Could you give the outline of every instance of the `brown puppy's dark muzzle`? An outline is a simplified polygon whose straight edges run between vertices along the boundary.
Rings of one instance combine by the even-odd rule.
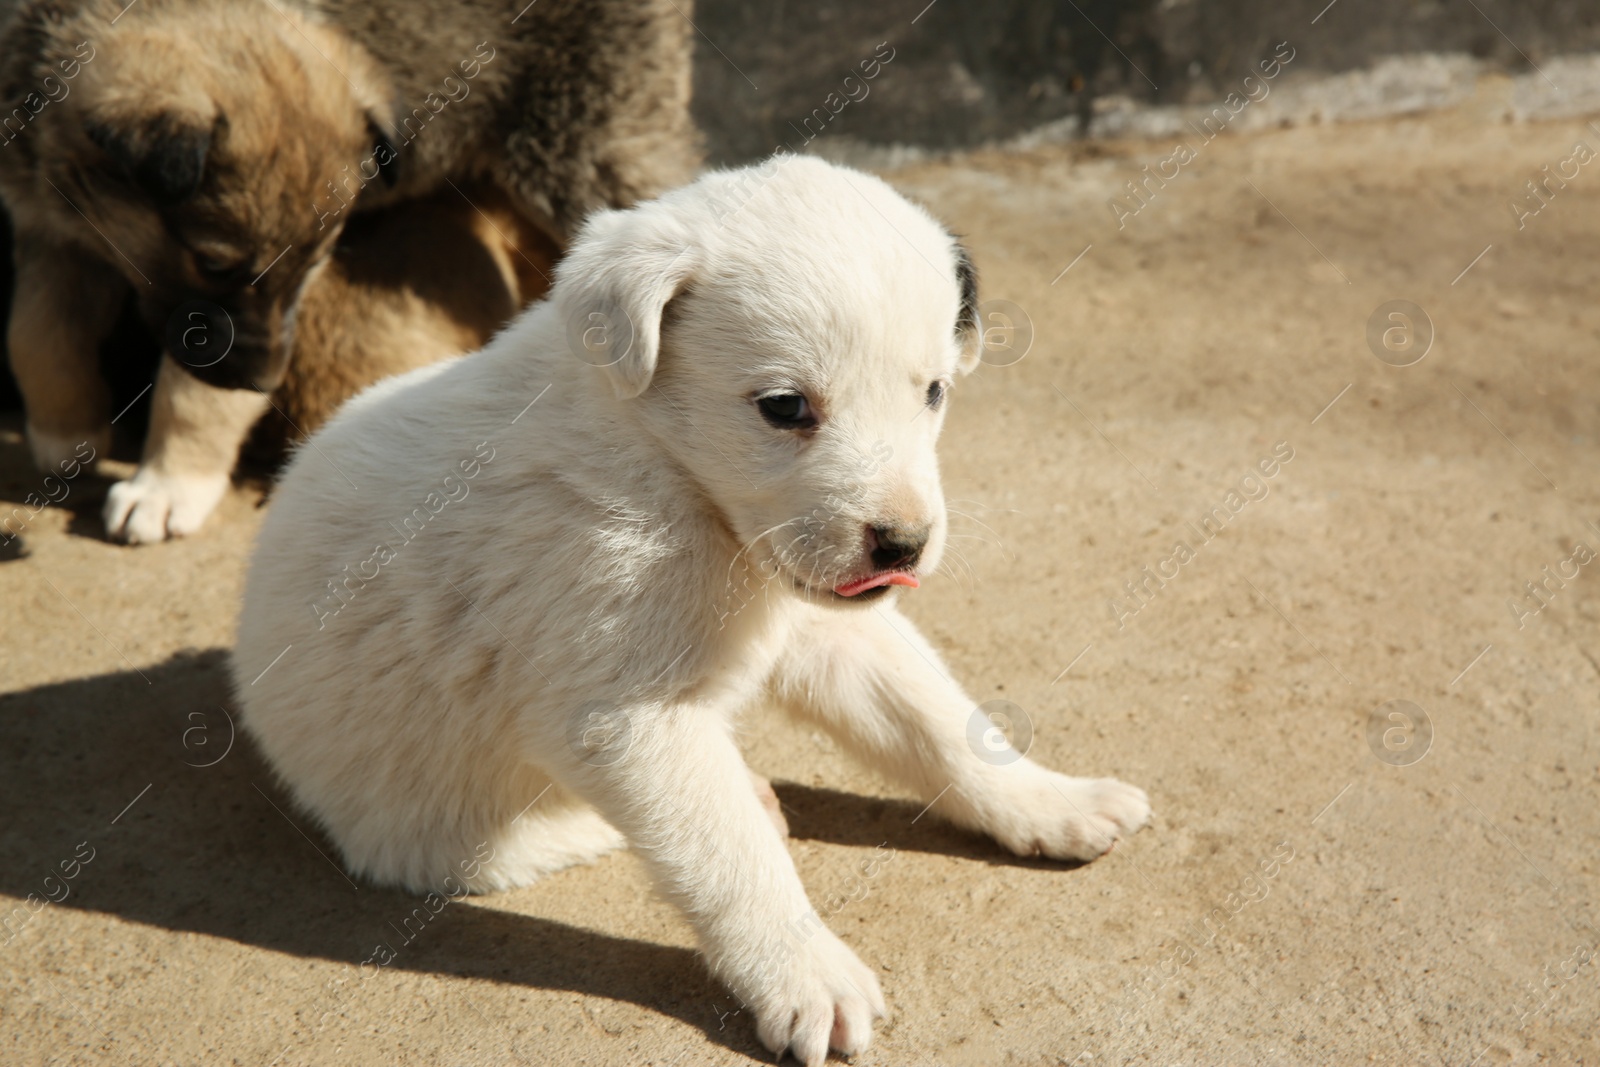
[[[290,339],[284,336],[281,311],[275,308],[253,313],[201,298],[184,301],[168,318],[165,336],[165,352],[196,379],[218,388],[252,389],[267,393],[274,391],[285,377],[290,353]]]

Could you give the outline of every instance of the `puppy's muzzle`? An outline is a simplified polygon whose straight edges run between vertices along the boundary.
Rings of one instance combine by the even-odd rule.
[[[181,304],[168,318],[165,334],[166,353],[198,380],[218,388],[272,391],[284,380],[289,356],[289,343],[280,330],[258,320],[260,315],[242,312],[237,308],[196,297]]]
[[[913,525],[897,524],[868,526],[866,534],[868,552],[873,568],[880,571],[909,570],[916,566],[931,536],[931,524]]]
[[[865,601],[885,595],[892,586],[917,587],[920,583],[915,573],[915,569],[930,538],[932,524],[868,524],[863,533],[864,554],[872,569],[867,573],[844,581],[834,586],[832,591],[837,597]]]

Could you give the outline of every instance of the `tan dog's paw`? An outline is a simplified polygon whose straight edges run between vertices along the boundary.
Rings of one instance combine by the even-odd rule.
[[[132,544],[161,542],[170,536],[184,536],[197,531],[216,506],[230,483],[227,475],[169,475],[142,466],[132,479],[115,484],[108,493],[103,514],[108,537]]]
[[[831,1048],[849,1057],[865,1051],[872,1037],[872,1022],[887,1012],[877,977],[852,951],[829,930],[819,928],[793,956],[773,973],[762,975],[755,990],[743,997],[756,1013],[758,1038],[769,1049],[781,1057],[786,1050],[807,1067],[822,1067]]]
[[[1152,810],[1144,790],[1112,778],[1093,779],[1075,778],[1044,770],[1023,788],[1016,807],[1006,816],[996,820],[990,831],[1000,843],[1019,855],[1068,860],[1090,861],[1110,851],[1118,840],[1133,833],[1147,823]]]

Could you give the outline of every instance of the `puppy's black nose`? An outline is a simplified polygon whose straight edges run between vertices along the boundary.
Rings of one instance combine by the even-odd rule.
[[[871,562],[876,570],[914,567],[929,539],[931,526],[925,525],[915,527],[898,525],[872,526],[868,529]]]

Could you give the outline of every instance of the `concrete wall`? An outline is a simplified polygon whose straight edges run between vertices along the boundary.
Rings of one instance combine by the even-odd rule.
[[[758,159],[783,144],[798,149],[817,137],[948,150],[1004,138],[1065,117],[1086,117],[1097,95],[1122,94],[1150,102],[1177,103],[1219,98],[1285,39],[1296,49],[1295,72],[1334,72],[1365,66],[1382,56],[1413,52],[1465,52],[1490,60],[1517,74],[1555,54],[1600,51],[1600,0],[1405,0],[1291,0],[934,0],[817,0],[755,4],[734,0],[700,0],[693,12],[697,33],[695,109],[713,163]],[[4,322],[11,288],[8,233],[0,217],[0,322]],[[0,410],[18,403],[8,372],[0,367]]]
[[[1222,96],[1284,39],[1296,49],[1295,71],[1335,72],[1365,66],[1381,56],[1415,52],[1467,52],[1520,74],[1550,55],[1600,50],[1600,0],[1473,0],[1338,0],[1324,12],[1328,0],[947,0],[895,0],[891,4],[838,0],[758,5],[731,0],[699,0],[697,8],[696,112],[715,162],[739,162],[760,157],[783,143],[798,148],[819,127],[826,137],[947,149],[983,143],[1088,111],[1095,95],[1119,93],[1150,102],[1185,103]],[[849,86],[860,99],[845,103],[845,79],[885,41],[895,56],[869,84]]]

